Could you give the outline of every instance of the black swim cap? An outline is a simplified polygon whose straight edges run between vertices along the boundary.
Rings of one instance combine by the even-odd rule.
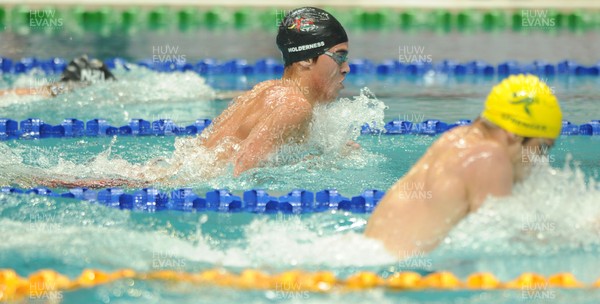
[[[349,41],[347,35],[341,24],[330,14],[324,10],[312,7],[302,7],[291,11],[285,16],[280,24],[276,42],[278,47],[282,53],[285,65],[315,57],[321,55],[328,49],[338,44]]]
[[[67,66],[63,72],[60,81],[67,82],[65,81],[88,82],[95,82],[107,80],[117,80],[104,63],[96,59],[88,60],[87,56],[83,54],[83,56],[73,59]]]

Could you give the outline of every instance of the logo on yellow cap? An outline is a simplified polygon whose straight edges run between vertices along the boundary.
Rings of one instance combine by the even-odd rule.
[[[535,102],[535,99],[530,97],[525,97],[520,100],[518,100],[511,102],[511,104],[520,105],[518,104],[523,104],[524,106],[524,110],[530,117],[531,115],[531,113],[529,107],[531,105]],[[515,92],[515,97],[517,97],[517,95]]]
[[[558,101],[548,86],[537,77],[533,75],[513,75],[505,79],[493,88],[487,98],[482,116],[489,121],[509,132],[526,137],[555,138],[559,136],[562,128],[562,113]]]

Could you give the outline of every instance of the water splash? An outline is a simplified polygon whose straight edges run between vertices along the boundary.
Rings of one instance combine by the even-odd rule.
[[[0,246],[0,250],[19,256],[23,259],[40,254],[74,268],[94,265],[106,268],[132,267],[142,270],[153,269],[153,261],[157,258],[181,261],[186,270],[220,265],[233,268],[256,267],[274,271],[291,268],[340,270],[345,268],[388,267],[398,261],[387,253],[380,242],[363,237],[361,233],[368,216],[340,213],[323,213],[304,216],[282,215],[278,216],[235,214],[222,218],[223,214],[169,213],[146,214],[117,210],[94,204],[42,197],[0,195],[0,233],[10,236]],[[572,254],[576,252],[590,255],[594,260],[600,250],[600,243],[598,239],[600,211],[597,202],[600,190],[596,181],[587,179],[576,166],[567,165],[560,170],[542,166],[535,169],[532,176],[516,188],[513,196],[501,199],[489,199],[484,206],[461,222],[449,235],[443,244],[426,258],[432,260],[434,269],[450,269],[460,274],[478,271],[492,271],[503,280],[507,280],[524,271],[535,271],[539,266],[550,271],[563,269],[575,273],[580,279],[597,277],[597,269],[591,259]],[[519,261],[531,255],[535,262],[522,265],[515,262],[515,256],[519,256]],[[129,252],[116,260],[111,252]],[[557,255],[558,260],[550,261],[543,259],[549,255]],[[495,264],[484,264],[490,256]],[[0,255],[0,262],[6,263],[6,256]],[[32,217],[36,225],[31,231]],[[57,224],[60,229],[48,229]]]
[[[466,218],[450,234],[440,249],[444,251],[471,250],[508,254],[533,255],[543,252],[547,254],[554,253],[564,250],[593,250],[600,245],[600,240],[596,237],[600,231],[600,205],[598,201],[600,191],[595,180],[586,177],[578,166],[573,166],[568,159],[563,169],[552,168],[546,163],[541,163],[534,167],[531,175],[523,183],[516,185],[512,196],[504,198],[489,198],[481,209]],[[481,227],[494,227],[489,229],[481,229]]]
[[[469,272],[478,271],[491,271],[501,279],[506,280],[514,279],[520,272],[526,271],[537,272],[547,275],[560,272],[572,272],[581,280],[595,280],[600,274],[597,270],[600,266],[597,256],[600,251],[600,207],[598,200],[600,193],[597,182],[592,178],[583,174],[580,168],[567,161],[563,169],[555,169],[546,164],[541,164],[534,168],[529,178],[515,187],[512,196],[504,198],[489,198],[477,212],[471,214],[455,227],[430,257],[435,262],[434,267],[448,269],[465,275]]]
[[[198,117],[190,116],[189,105],[196,102],[200,108],[207,100],[213,100],[216,96],[216,92],[206,82],[204,78],[191,71],[179,73],[158,73],[142,67],[133,66],[128,72],[123,67],[117,67],[113,72],[119,81],[108,81],[86,86],[82,86],[53,98],[46,97],[42,94],[25,96],[17,96],[11,93],[0,97],[0,110],[10,113],[17,113],[28,116],[49,119],[48,115],[49,111],[52,116],[61,118],[74,117],[81,119],[91,119],[91,114],[110,118],[112,123],[126,123],[133,118],[158,119],[155,113],[169,113],[169,118],[177,122],[192,122]],[[16,88],[29,88],[36,89],[57,80],[56,76],[48,77],[36,71],[32,72],[18,76],[9,87]],[[185,101],[189,99],[189,103],[178,103],[174,105],[170,100]]]
[[[327,153],[333,153],[338,154],[341,149],[347,144],[349,140],[356,140],[360,134],[361,128],[366,123],[375,127],[384,125],[384,111],[386,107],[384,103],[376,98],[374,94],[366,87],[360,90],[360,95],[356,96],[352,99],[346,98],[342,98],[335,102],[324,105],[319,105],[315,107],[313,121],[311,125],[309,141],[309,145],[318,147]]]
[[[382,124],[385,105],[376,99],[366,87],[353,99],[343,98],[331,104],[315,108],[309,139],[305,144],[289,144],[281,147],[271,155],[264,167],[251,170],[240,178],[233,178],[232,165],[216,160],[220,150],[229,148],[233,143],[223,142],[215,150],[208,150],[201,146],[198,137],[181,137],[174,139],[174,152],[170,155],[162,155],[146,161],[134,162],[112,152],[112,147],[128,140],[115,137],[101,152],[94,155],[88,155],[88,160],[72,159],[59,153],[60,147],[49,153],[46,149],[29,148],[24,150],[12,149],[0,143],[0,147],[15,157],[7,162],[0,161],[7,170],[1,174],[0,180],[5,184],[16,184],[29,187],[36,186],[36,180],[53,179],[57,178],[71,182],[82,179],[96,179],[101,180],[118,179],[127,180],[134,187],[151,184],[155,186],[174,187],[201,185],[216,188],[228,187],[234,190],[248,189],[257,186],[280,184],[279,189],[297,187],[323,181],[314,175],[325,175],[325,170],[352,168],[359,170],[382,161],[375,153],[353,148],[347,145],[349,141],[357,139],[360,134],[360,127],[365,123],[377,123]],[[25,165],[19,153],[33,154],[28,157],[37,161]],[[149,152],[144,148],[124,152],[129,155],[147,154]],[[326,184],[335,187],[338,180],[332,180]],[[313,173],[302,175],[296,173],[307,170]],[[83,144],[80,149],[86,149],[87,144]]]
[[[245,254],[253,266],[268,265],[275,268],[282,267],[322,268],[379,266],[392,263],[397,260],[387,253],[381,243],[365,237],[355,230],[362,228],[366,223],[365,219],[350,215],[341,215],[321,214],[308,219],[302,219],[297,216],[289,216],[279,215],[273,220],[268,221],[254,220],[245,230],[247,244],[244,248]],[[333,226],[327,227],[329,222],[338,220]]]
[[[389,262],[390,258],[381,245],[374,241],[368,240],[356,232],[345,231],[360,229],[364,224],[364,219],[350,214],[333,215],[329,214],[314,215],[302,219],[291,216],[268,217],[264,216],[253,217],[247,226],[242,219],[219,219],[222,214],[160,214],[144,214],[113,209],[91,203],[82,203],[66,199],[35,196],[0,194],[0,232],[8,236],[0,245],[0,251],[11,254],[0,255],[0,264],[13,263],[13,267],[25,267],[19,263],[43,256],[39,263],[38,268],[48,267],[52,268],[65,267],[71,270],[89,266],[110,269],[129,267],[142,271],[154,270],[175,265],[186,271],[217,265],[236,268],[257,267],[268,269],[308,268],[312,266],[335,267],[361,267]],[[229,237],[222,237],[222,230],[229,230]],[[127,252],[127,255],[114,255],[118,252]]]
[[[324,105],[318,105],[313,110],[313,118],[310,125],[308,139],[303,143],[289,143],[278,148],[267,160],[264,167],[249,170],[237,178],[233,178],[231,169],[227,169],[224,175],[218,176],[209,184],[213,187],[224,187],[234,190],[241,190],[256,187],[264,187],[274,191],[284,191],[300,187],[312,189],[320,189],[328,187],[334,187],[340,189],[365,189],[371,187],[367,177],[363,175],[357,174],[357,178],[351,181],[347,177],[341,177],[331,173],[343,170],[353,170],[357,172],[368,168],[375,174],[378,165],[386,160],[378,154],[363,148],[358,148],[348,145],[359,137],[362,125],[366,123],[383,125],[385,104],[374,96],[368,88],[364,88],[359,95],[352,98],[342,98],[335,102]]]

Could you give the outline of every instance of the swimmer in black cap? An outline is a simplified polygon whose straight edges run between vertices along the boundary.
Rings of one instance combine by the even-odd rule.
[[[247,170],[258,166],[282,145],[292,142],[303,142],[306,138],[314,104],[332,102],[344,86],[342,82],[350,69],[347,61],[348,47],[348,37],[343,27],[332,15],[321,9],[310,7],[304,7],[293,10],[286,15],[280,24],[276,42],[282,54],[285,65],[284,73],[281,79],[264,81],[248,91],[234,99],[233,103],[216,118],[207,130],[199,136],[200,145],[217,152],[217,160],[234,163],[234,175],[237,176]],[[93,188],[125,185],[129,187],[137,187],[160,182],[160,180],[144,181],[112,180],[77,180],[73,182],[40,180],[41,185],[52,187],[60,186]],[[353,143],[349,145],[357,149],[357,144]]]
[[[0,96],[10,93],[13,93],[17,95],[43,95],[49,97],[54,97],[62,93],[70,91],[78,87],[86,86],[93,83],[110,80],[117,80],[104,63],[96,59],[89,60],[87,56],[83,54],[83,56],[76,58],[69,63],[63,72],[59,81],[39,88],[19,88],[7,91],[0,91]]]
[[[291,142],[302,142],[306,137],[314,104],[333,101],[344,86],[342,82],[350,69],[347,62],[348,48],[348,37],[342,25],[328,12],[314,7],[304,7],[290,11],[280,23],[276,43],[282,54],[285,65],[284,73],[281,79],[267,81],[257,84],[254,88],[235,99],[233,104],[215,119],[208,131],[202,134],[202,145],[209,148],[220,148],[220,159],[233,162],[236,176],[249,169],[256,167],[281,145]]]
[[[334,16],[321,9],[312,7],[301,7],[289,12],[279,25],[276,43],[282,54],[285,66],[284,73],[281,79],[265,81],[256,85],[249,91],[234,99],[233,103],[216,118],[207,130],[200,135],[201,146],[218,151],[218,159],[227,162],[233,162],[235,177],[247,170],[258,166],[282,145],[292,142],[301,142],[306,139],[314,105],[334,101],[343,87],[342,83],[350,70],[347,60],[349,48],[347,35],[343,27]],[[357,148],[358,144],[351,142],[349,146]]]

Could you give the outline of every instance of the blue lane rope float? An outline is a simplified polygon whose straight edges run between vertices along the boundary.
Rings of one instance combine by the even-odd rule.
[[[211,211],[226,213],[246,212],[264,214],[282,213],[287,214],[301,214],[337,210],[358,213],[371,213],[385,194],[383,190],[369,189],[356,196],[350,197],[343,196],[335,189],[325,189],[314,193],[305,189],[295,189],[284,195],[278,197],[269,195],[264,189],[255,189],[244,191],[243,196],[237,196],[225,189],[217,189],[206,192],[204,197],[199,196],[190,188],[182,188],[173,190],[168,193],[154,188],[146,188],[127,193],[122,188],[109,188],[98,190],[83,188],[74,188],[62,193],[55,193],[51,189],[42,187],[31,188],[26,190],[12,187],[1,187],[0,193],[13,194],[34,194],[51,197],[70,198],[85,201],[94,202],[117,209],[145,212],[155,212],[169,210],[190,212],[194,211],[199,212]]]
[[[117,127],[111,126],[105,119],[97,118],[89,120],[85,123],[81,120],[74,118],[64,119],[60,125],[51,125],[38,118],[29,118],[19,122],[9,118],[0,118],[0,140],[21,139],[68,138],[80,137],[125,136],[186,136],[199,134],[211,124],[211,119],[198,119],[191,125],[183,127],[176,124],[170,119],[159,119],[151,122],[143,119],[132,119],[128,125]],[[462,119],[450,124],[436,119],[430,119],[420,122],[414,122],[402,120],[393,120],[388,122],[382,130],[368,124],[363,125],[361,129],[361,135],[401,135],[405,134],[422,135],[437,135],[458,126],[471,124],[471,120]],[[574,124],[564,119],[561,135],[569,136],[574,135],[600,135],[600,120],[595,120],[579,125]]]
[[[398,135],[406,134],[427,135],[435,135],[440,134],[458,126],[467,125],[471,123],[471,120],[467,120],[465,119],[456,121],[455,123],[449,124],[439,120],[429,119],[422,122],[414,122],[402,120],[393,120],[387,123],[382,130],[371,126],[367,124],[363,125],[360,133],[364,135],[371,134]],[[579,125],[574,124],[566,120],[563,120],[561,135],[567,136],[574,135],[600,135],[600,120],[591,120],[590,122]]]
[[[128,125],[117,127],[111,126],[105,119],[97,118],[89,120],[85,123],[81,120],[74,118],[70,118],[64,119],[60,125],[51,125],[38,118],[29,118],[18,122],[15,120],[7,118],[0,118],[0,140],[13,139],[67,138],[87,136],[87,137],[110,136],[163,136],[194,135],[200,133],[211,124],[211,119],[197,119],[193,124],[184,127],[176,125],[171,119],[159,119],[151,122],[143,119],[131,119]]]
[[[461,63],[451,60],[443,60],[435,63],[429,60],[410,60],[398,59],[390,59],[377,63],[367,59],[354,59],[349,61],[350,69],[350,74],[404,75],[409,76],[419,76],[431,71],[456,76],[482,76],[486,77],[497,76],[504,77],[512,74],[527,73],[545,76],[565,75],[584,76],[600,76],[600,62],[590,65],[584,65],[572,60],[564,60],[554,64],[538,60],[527,63],[522,63],[512,60],[505,61],[495,65],[479,60],[474,60]],[[130,66],[136,65],[160,72],[176,72],[193,71],[201,75],[243,75],[260,74],[279,75],[283,73],[284,67],[280,60],[272,58],[261,58],[252,64],[244,59],[236,58],[222,61],[210,58],[202,59],[195,63],[186,61],[171,61],[147,59],[139,60],[134,63],[128,62],[122,58],[110,58],[104,61],[108,68],[113,69],[117,66],[121,66],[128,70]],[[45,59],[30,57],[14,60],[4,57],[0,57],[0,73],[11,74],[18,74],[27,73],[34,69],[38,69],[49,75],[58,74],[62,72],[66,66],[66,61],[61,58],[55,58]]]

